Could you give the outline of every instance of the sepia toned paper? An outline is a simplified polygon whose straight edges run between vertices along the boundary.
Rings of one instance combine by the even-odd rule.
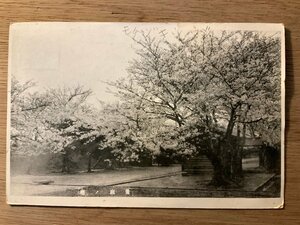
[[[7,142],[7,204],[24,205],[113,207],[196,208],[282,208],[284,200],[284,165],[285,49],[284,28],[282,24],[216,23],[56,23],[14,23],[10,26]]]

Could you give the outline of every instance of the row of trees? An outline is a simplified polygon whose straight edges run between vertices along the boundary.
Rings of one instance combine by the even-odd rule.
[[[103,105],[102,109],[96,108],[87,102],[87,98],[92,94],[92,91],[81,86],[73,87],[60,87],[39,92],[32,91],[36,84],[31,81],[21,83],[14,77],[12,77],[11,86],[11,155],[16,156],[35,157],[41,155],[51,155],[54,166],[58,164],[62,172],[70,172],[74,164],[72,161],[72,155],[81,155],[87,157],[87,171],[90,172],[95,165],[106,160],[113,161],[120,164],[125,163],[140,163],[143,158],[147,157],[151,157],[149,150],[143,147],[142,143],[135,139],[136,131],[133,124],[125,119],[131,117],[127,112],[128,108],[124,108],[125,105],[118,103]],[[98,159],[93,166],[92,159]]]
[[[12,153],[31,154],[38,154],[49,151],[62,155],[63,171],[67,171],[68,152],[80,149],[88,156],[110,154],[112,158],[120,162],[133,161],[141,161],[143,157],[155,157],[167,149],[171,149],[177,156],[206,155],[214,167],[213,185],[223,185],[239,179],[242,175],[241,159],[242,151],[246,136],[259,137],[268,145],[279,148],[280,142],[280,40],[276,34],[272,36],[250,31],[219,32],[215,33],[209,29],[186,32],[166,33],[165,31],[125,30],[125,32],[132,40],[136,49],[136,57],[131,61],[125,78],[109,83],[114,93],[119,99],[119,103],[103,104],[102,110],[97,110],[86,102],[87,97],[91,94],[91,90],[86,90],[82,87],[50,89],[42,93],[25,92],[34,85],[30,82],[21,84],[13,77],[11,92],[11,139]],[[88,169],[91,170],[91,160]]]

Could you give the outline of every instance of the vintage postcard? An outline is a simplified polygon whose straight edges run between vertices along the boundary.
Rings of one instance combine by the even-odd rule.
[[[283,24],[211,23],[59,23],[40,22],[36,23],[18,23],[10,25],[9,50],[8,113],[7,134],[7,204],[23,205],[114,207],[197,208],[282,208],[284,201],[284,165],[285,47],[284,28]]]

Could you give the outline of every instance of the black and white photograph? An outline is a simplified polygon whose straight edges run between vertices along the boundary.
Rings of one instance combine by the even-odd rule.
[[[284,203],[284,185],[285,53],[284,28],[282,24],[232,23],[120,23],[33,22],[29,23],[15,23],[10,26],[9,45],[8,125],[7,146],[7,204],[23,205],[114,207],[195,208],[282,208]]]

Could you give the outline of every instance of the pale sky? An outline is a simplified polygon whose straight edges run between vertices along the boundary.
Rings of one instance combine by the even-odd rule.
[[[14,75],[18,80],[24,81],[32,79],[37,83],[36,89],[40,90],[48,88],[52,88],[60,86],[75,86],[79,84],[91,89],[94,94],[90,97],[89,102],[97,104],[97,99],[107,102],[116,100],[112,94],[106,92],[107,85],[100,81],[112,81],[126,75],[126,69],[130,60],[135,57],[133,46],[133,42],[124,32],[124,27],[127,26],[131,29],[156,29],[160,30],[164,29],[173,32],[177,29],[184,30],[188,30],[193,27],[204,28],[208,26],[207,24],[191,24],[185,23],[181,24],[171,23],[168,24],[164,23],[159,24],[141,23],[128,24],[124,23],[17,23],[12,26],[10,32],[10,74]],[[220,24],[210,24],[210,27],[216,30],[224,29],[224,25]],[[237,25],[231,25],[231,29],[236,29]]]
[[[31,79],[37,82],[37,87],[41,89],[60,86],[75,86],[79,84],[91,89],[95,93],[90,97],[90,101],[97,99],[108,101],[114,98],[111,94],[106,93],[106,84],[100,81],[111,81],[126,75],[126,69],[128,62],[134,55],[134,51],[131,46],[131,41],[123,32],[123,26],[104,26],[86,25],[80,26],[73,24],[69,24],[68,26],[55,24],[31,24],[30,26],[22,27],[15,30],[13,38],[11,69],[11,73],[18,79],[23,81]]]

